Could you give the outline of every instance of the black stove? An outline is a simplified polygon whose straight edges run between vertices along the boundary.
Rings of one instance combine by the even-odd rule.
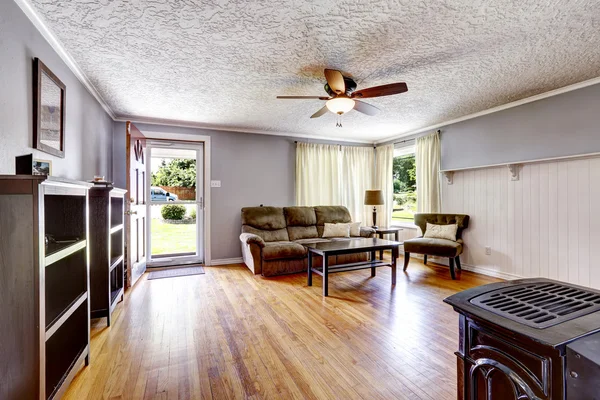
[[[458,399],[508,399],[564,399],[573,400],[600,399],[600,291],[546,279],[537,278],[501,282],[470,289],[444,299],[460,314],[459,325],[459,349],[457,354],[458,382]]]

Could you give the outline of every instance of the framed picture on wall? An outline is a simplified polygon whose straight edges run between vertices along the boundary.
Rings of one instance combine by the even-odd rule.
[[[66,98],[66,88],[62,81],[53,73],[48,68],[40,59],[34,58],[33,107],[33,144],[34,148],[59,157],[64,158],[65,154],[65,120]]]

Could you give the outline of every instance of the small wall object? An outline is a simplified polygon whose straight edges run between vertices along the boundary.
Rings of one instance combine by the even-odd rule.
[[[520,173],[521,165],[519,164],[508,164],[507,166],[511,175],[511,180],[514,181],[519,181],[520,177]]]
[[[41,175],[52,176],[52,163],[50,160],[46,160],[34,159],[32,153],[27,155],[19,156],[15,157],[15,170],[17,175]]]
[[[454,171],[443,171],[443,173],[446,179],[448,185],[452,185],[453,183]]]
[[[33,68],[34,72],[33,87],[33,144],[34,148],[59,157],[65,158],[65,120],[66,98],[66,86],[38,58],[35,58]]]

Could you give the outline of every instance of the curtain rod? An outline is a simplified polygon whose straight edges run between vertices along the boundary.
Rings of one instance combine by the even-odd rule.
[[[407,139],[399,141],[393,142],[393,144],[399,144],[408,142],[417,140],[415,139],[417,138],[410,138],[412,139]],[[440,134],[441,132],[442,131],[438,129],[437,131],[436,129],[436,133]],[[294,141],[294,143],[298,143],[298,141]],[[372,147],[376,148],[377,146],[375,145]],[[420,136],[425,136],[423,135],[422,135]]]
[[[393,142],[393,144],[399,144],[413,141],[417,140],[415,139],[422,136],[426,136],[425,135],[421,135],[419,136],[414,138],[402,140],[401,141]],[[437,131],[436,129],[436,133],[440,134],[441,132],[442,131],[438,129]]]

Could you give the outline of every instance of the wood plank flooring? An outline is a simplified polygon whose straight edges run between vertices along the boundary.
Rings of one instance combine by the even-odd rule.
[[[458,280],[452,281],[447,267],[425,266],[413,259],[406,274],[399,268],[396,288],[392,289],[389,269],[380,268],[375,278],[370,278],[370,270],[341,273],[330,276],[330,297],[322,298],[321,278],[315,275],[312,287],[306,287],[306,274],[267,278],[254,276],[244,265],[205,267],[206,274],[148,281],[145,277],[126,294],[124,303],[119,304],[111,328],[107,328],[104,319],[92,321],[91,365],[79,372],[64,399],[422,399],[435,400],[456,398],[456,386],[457,314],[441,300],[458,291],[498,280],[464,271]]]

